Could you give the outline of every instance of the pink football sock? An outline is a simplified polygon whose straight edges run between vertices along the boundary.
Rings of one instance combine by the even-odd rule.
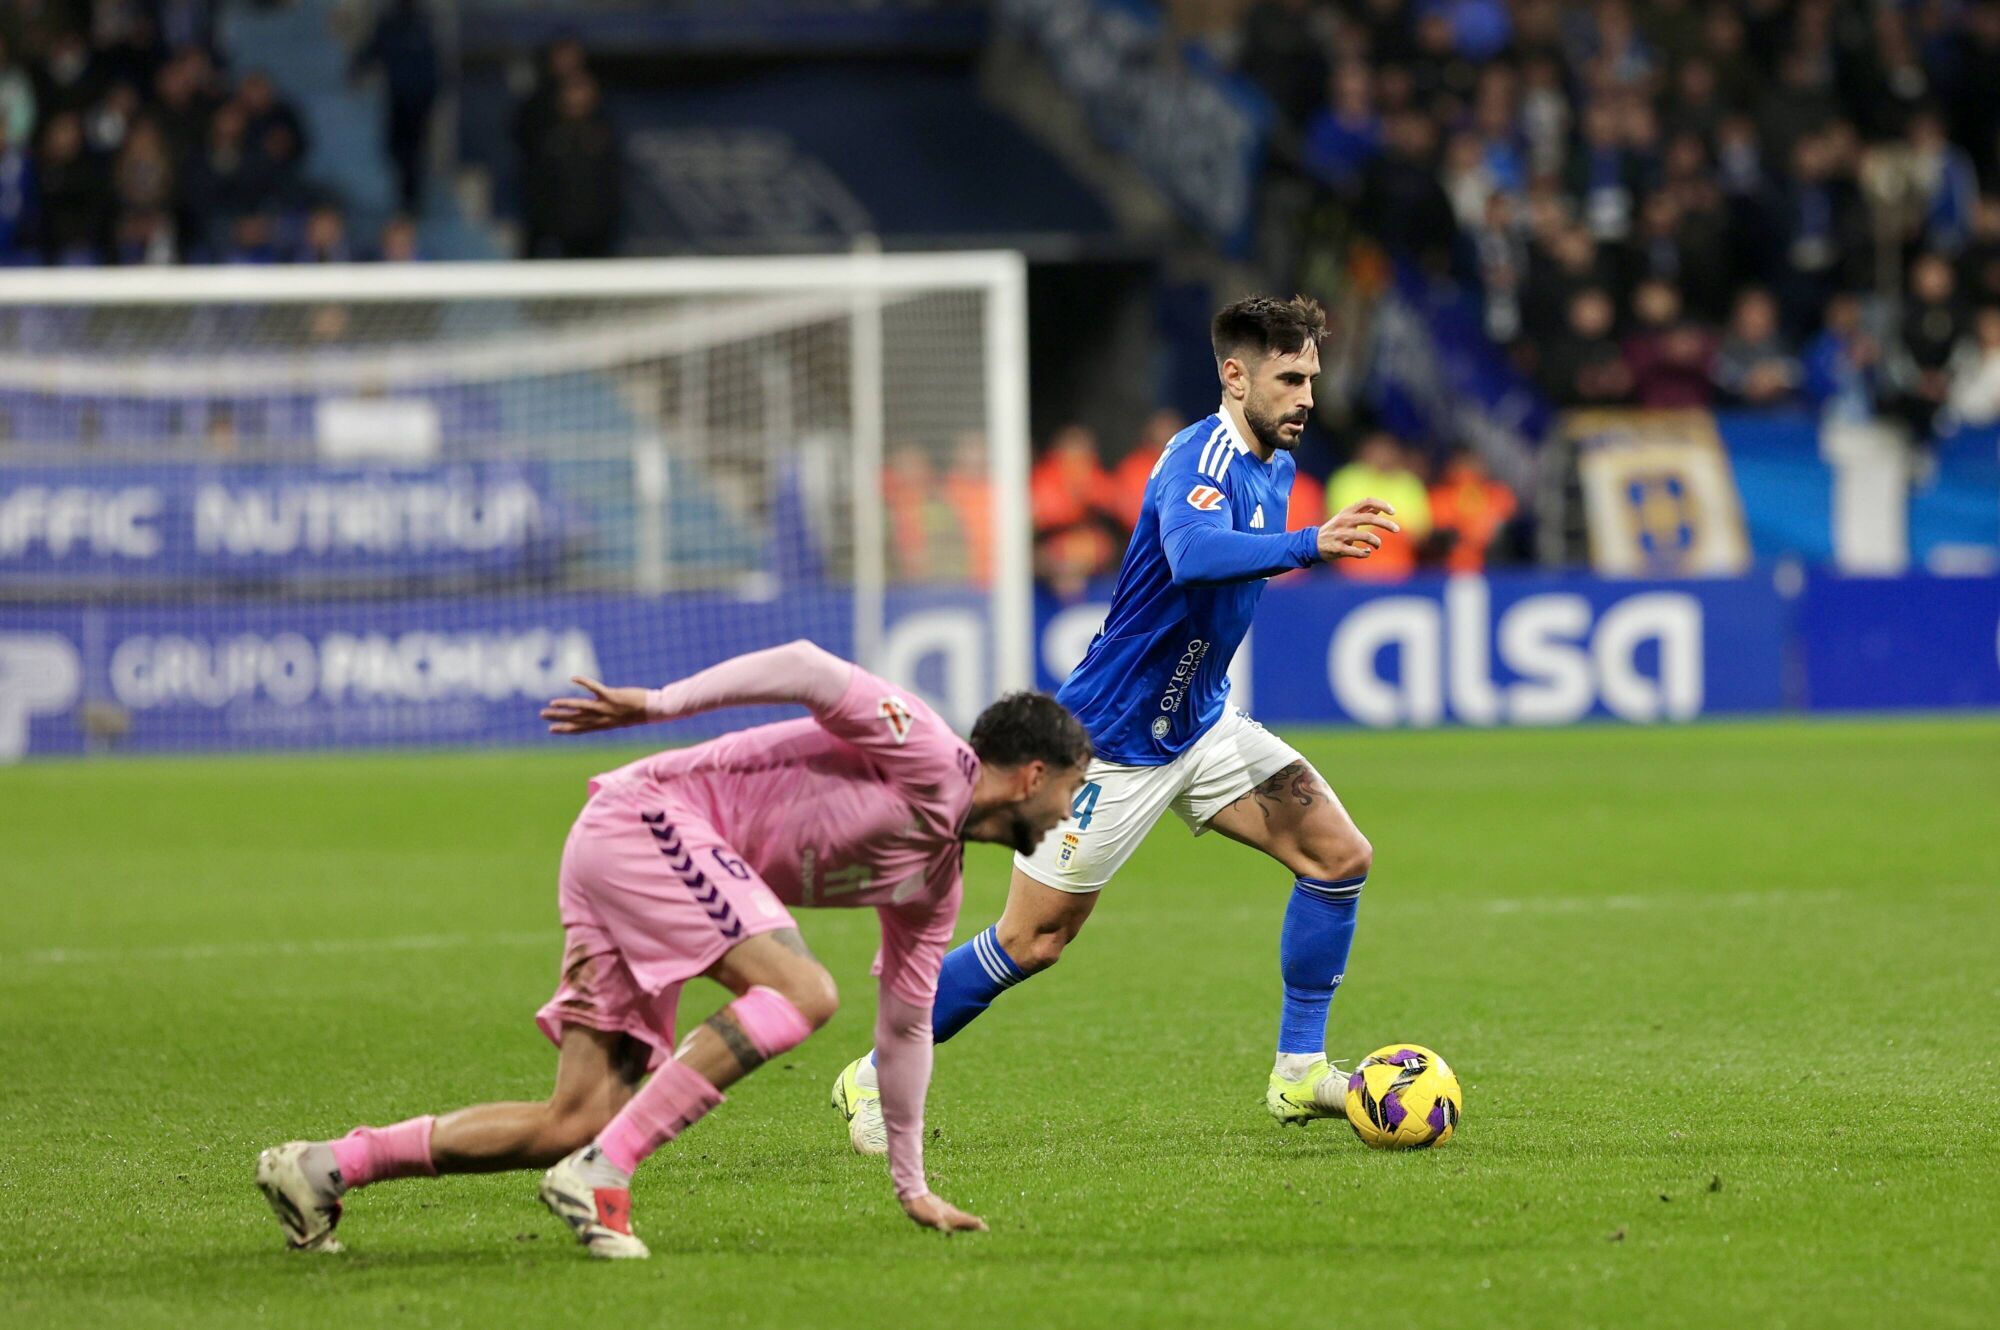
[[[768,1059],[799,1045],[812,1033],[813,1026],[791,1001],[778,991],[759,984],[730,1004],[727,1009],[764,1058]]]
[[[597,1140],[606,1159],[629,1175],[647,1157],[724,1101],[722,1095],[707,1079],[678,1061],[667,1061],[600,1133]]]
[[[349,1135],[329,1142],[344,1185],[351,1188],[379,1181],[416,1176],[435,1176],[437,1171],[431,1157],[430,1145],[435,1116],[423,1116],[381,1128],[364,1126],[355,1128]]]

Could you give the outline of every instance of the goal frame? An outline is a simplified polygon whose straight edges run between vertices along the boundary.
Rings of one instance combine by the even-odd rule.
[[[866,666],[878,664],[888,580],[884,505],[862,500],[877,496],[884,462],[881,297],[890,294],[973,290],[983,296],[984,413],[994,538],[990,594],[991,682],[996,693],[1032,687],[1034,679],[1033,595],[1028,517],[1029,427],[1026,260],[1014,251],[890,254],[863,251],[845,255],[311,265],[139,267],[100,269],[18,269],[0,272],[0,306],[347,303],[798,293],[850,296],[853,462],[856,499],[854,655]]]

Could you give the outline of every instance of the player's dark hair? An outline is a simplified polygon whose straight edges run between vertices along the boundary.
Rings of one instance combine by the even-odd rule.
[[[1047,693],[1019,691],[1004,695],[979,714],[968,741],[984,765],[1018,766],[1037,759],[1057,768],[1083,766],[1093,757],[1093,746],[1086,730],[1070,711]]]
[[[1232,357],[1242,358],[1247,351],[1259,358],[1274,354],[1295,355],[1329,336],[1324,309],[1315,301],[1300,294],[1287,301],[1267,296],[1250,297],[1225,306],[1215,314],[1211,326],[1211,339],[1217,365]]]

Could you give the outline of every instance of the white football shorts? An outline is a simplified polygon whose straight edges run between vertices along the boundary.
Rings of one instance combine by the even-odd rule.
[[[1092,760],[1069,818],[1048,834],[1032,855],[1015,855],[1015,865],[1035,880],[1062,891],[1085,894],[1101,889],[1128,859],[1166,810],[1171,809],[1199,836],[1220,810],[1301,757],[1293,748],[1236,707],[1227,707],[1219,720],[1195,744],[1165,765],[1135,766]]]

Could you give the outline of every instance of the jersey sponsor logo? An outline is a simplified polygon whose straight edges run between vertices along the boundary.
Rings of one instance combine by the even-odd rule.
[[[896,743],[900,746],[906,741],[913,723],[913,715],[905,702],[898,697],[891,696],[881,699],[878,705],[878,714],[887,724]]]
[[[1199,511],[1207,512],[1216,510],[1221,506],[1224,496],[1220,490],[1212,486],[1198,484],[1191,489],[1186,499],[1187,503]]]
[[[1159,711],[1171,713],[1178,710],[1200,664],[1210,649],[1208,640],[1196,638],[1190,642],[1177,663],[1173,674],[1167,682],[1160,699]],[[1159,733],[1156,722],[1156,738]]]
[[[1266,525],[1264,509],[1260,502],[1256,507],[1249,525],[1250,529],[1263,529]]]

